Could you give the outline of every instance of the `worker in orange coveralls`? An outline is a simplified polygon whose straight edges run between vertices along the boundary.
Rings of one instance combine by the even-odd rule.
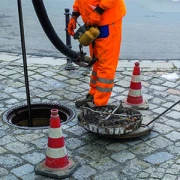
[[[92,44],[89,45],[90,55],[92,57],[94,56],[99,59],[96,62],[93,66],[90,81],[90,87],[89,91],[87,95],[84,99],[80,99],[75,102],[76,107],[86,106],[84,107],[91,107],[92,102],[96,106],[106,106],[111,95],[114,84],[114,80],[120,52],[120,48],[122,33],[122,19],[126,13],[126,9],[125,5],[124,0],[75,0],[73,6],[73,11],[68,26],[68,33],[73,36],[74,34],[74,29],[76,29],[77,18],[81,15],[83,22],[88,26],[97,26],[100,32],[99,36],[95,40]]]

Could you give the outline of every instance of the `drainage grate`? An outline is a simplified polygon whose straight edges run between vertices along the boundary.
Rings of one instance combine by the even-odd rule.
[[[12,126],[22,129],[39,129],[48,128],[49,126],[50,117],[51,113],[51,109],[58,109],[59,113],[58,113],[61,120],[61,124],[64,124],[72,120],[75,116],[75,111],[71,108],[67,106],[61,104],[51,103],[40,103],[36,104],[31,104],[31,108],[32,122],[33,126],[31,127],[29,127],[28,118],[28,107],[29,106],[25,105],[16,106],[4,112],[3,117],[3,121]]]

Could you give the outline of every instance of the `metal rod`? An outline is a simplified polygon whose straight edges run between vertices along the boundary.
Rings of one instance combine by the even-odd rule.
[[[68,25],[70,18],[70,9],[66,8],[65,9],[65,14],[64,12],[65,18],[65,24],[66,38],[66,46],[70,48],[71,50],[72,46],[71,41],[71,37],[68,32]],[[75,69],[73,65],[72,60],[71,58],[67,57],[67,63],[65,69],[67,70],[71,70]]]
[[[28,122],[30,127],[34,126],[33,125],[32,123],[31,108],[31,104],[30,97],[29,86],[28,77],[27,64],[26,55],[25,40],[24,33],[23,18],[22,9],[21,0],[17,0],[18,7],[19,21],[20,33],[21,37],[21,41],[22,53],[23,57],[24,71],[25,84],[26,88],[27,103],[28,107],[28,117],[29,121]]]
[[[120,108],[122,108],[122,101],[120,101],[119,105],[113,110],[112,114],[113,114]],[[105,119],[105,120],[110,119],[108,118],[112,115],[108,115]]]
[[[168,111],[176,105],[180,103],[180,100],[178,101],[171,106],[159,115],[147,124],[145,125],[148,126],[149,125],[157,119]]]

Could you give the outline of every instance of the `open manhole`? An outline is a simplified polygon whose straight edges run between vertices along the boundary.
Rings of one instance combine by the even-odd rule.
[[[51,109],[58,109],[58,113],[61,121],[61,124],[64,124],[70,121],[74,118],[75,114],[75,111],[71,108],[67,106],[61,104],[47,103],[41,103],[39,104],[31,104],[31,110],[32,122],[33,126],[31,127],[29,127],[28,113],[28,107],[29,106],[25,105],[16,106],[4,112],[3,117],[3,121],[12,126],[14,126],[21,129],[39,129],[48,128],[49,126],[50,119],[51,113]]]

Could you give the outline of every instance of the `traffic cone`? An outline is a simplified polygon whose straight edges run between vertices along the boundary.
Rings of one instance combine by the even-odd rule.
[[[145,99],[144,101],[141,90],[142,89],[140,73],[140,66],[139,68],[140,63],[138,62],[136,62],[134,68],[131,81],[129,91],[127,98],[123,100],[123,106],[130,107],[137,109],[149,109],[148,103]]]
[[[70,158],[68,158],[67,152],[62,131],[60,120],[57,109],[52,109],[51,112],[50,123],[48,141],[48,146],[46,150],[46,159],[39,164],[35,166],[35,173],[38,174],[42,175],[56,178],[61,179],[69,177],[80,165],[80,164],[74,161]]]

